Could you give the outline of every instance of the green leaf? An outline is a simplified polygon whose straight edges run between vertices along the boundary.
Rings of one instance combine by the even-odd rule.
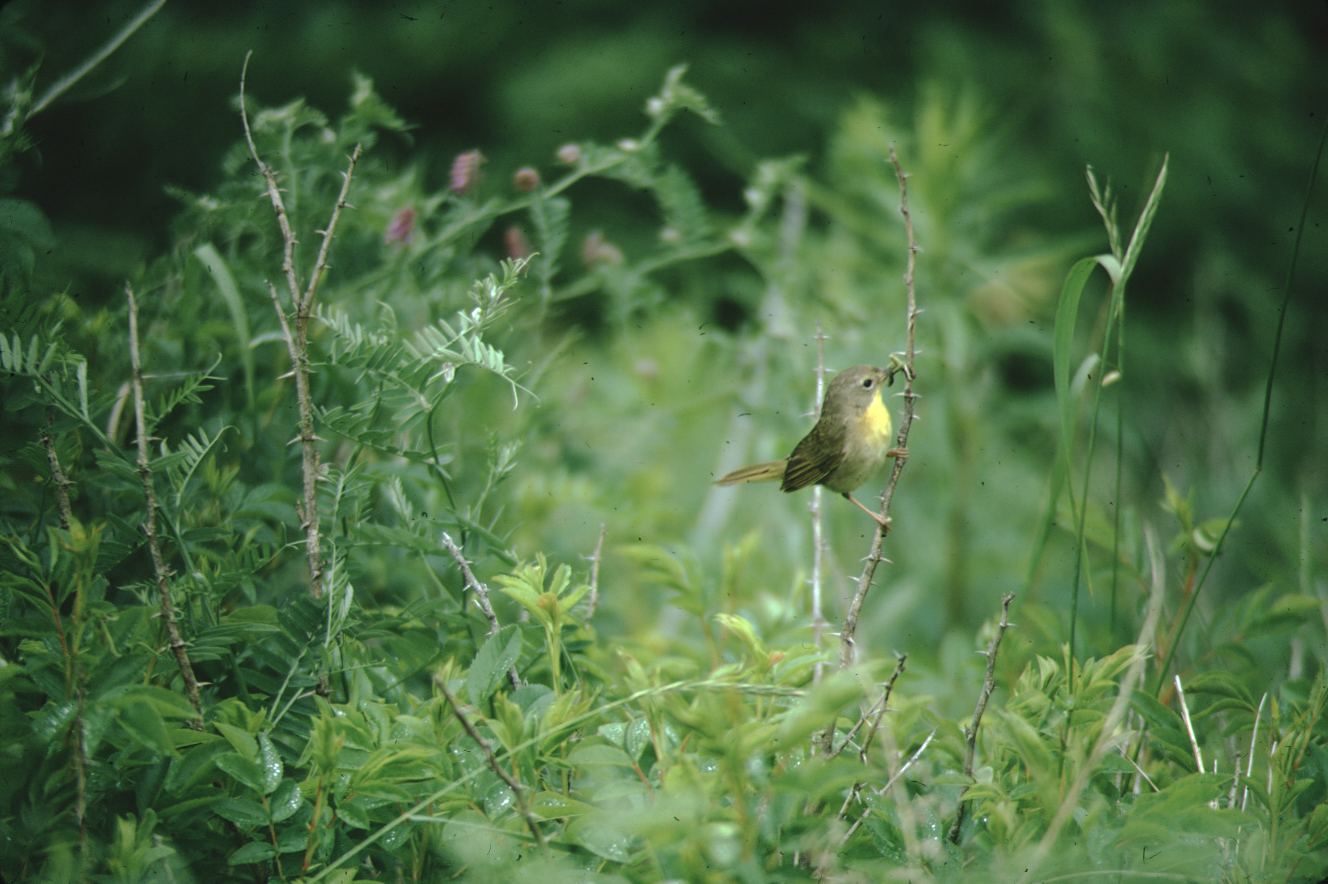
[[[623,748],[634,761],[639,761],[645,748],[653,744],[651,730],[649,721],[643,718],[633,719],[627,727],[623,743]]]
[[[360,829],[368,829],[371,824],[363,804],[354,798],[340,802],[337,806],[338,815],[349,827]]]
[[[559,793],[548,791],[538,793],[531,798],[529,805],[532,812],[544,819],[566,818],[598,813],[599,809],[590,804],[567,797]]]
[[[262,778],[261,787],[262,794],[266,795],[271,794],[282,780],[283,764],[271,740],[266,733],[258,734],[259,753],[258,763]]]
[[[529,211],[531,221],[535,229],[536,241],[536,254],[532,260],[536,277],[540,283],[542,293],[546,296],[551,292],[553,277],[558,273],[560,257],[567,238],[570,203],[565,197],[542,198],[537,196],[532,202]]]
[[[764,644],[756,634],[754,627],[746,618],[735,614],[717,613],[713,618],[737,637],[744,645],[758,667],[764,669],[769,665],[770,655]]]
[[[164,721],[154,706],[145,700],[137,699],[126,704],[120,711],[119,720],[121,726],[139,740],[162,754],[180,757],[174,746]]]
[[[257,802],[248,798],[223,798],[215,802],[214,809],[216,813],[226,819],[243,827],[266,825],[269,821],[268,812]]]
[[[232,852],[227,859],[228,864],[235,865],[258,863],[271,859],[277,856],[276,848],[271,844],[256,842],[251,842]]]
[[[1060,415],[1060,440],[1061,452],[1067,463],[1073,448],[1077,399],[1071,395],[1070,382],[1070,367],[1073,356],[1074,336],[1080,299],[1086,282],[1099,261],[1095,256],[1081,259],[1073,265],[1063,285],[1056,313],[1053,338],[1053,375]]]
[[[567,758],[568,763],[577,766],[614,766],[633,767],[634,763],[631,757],[622,749],[617,746],[605,743],[580,744]]]
[[[238,782],[258,794],[266,794],[264,790],[266,779],[265,772],[260,764],[237,753],[228,753],[217,757],[216,764],[221,770],[231,776]]]
[[[1231,672],[1221,669],[1217,669],[1200,673],[1190,677],[1183,686],[1188,694],[1206,693],[1239,701],[1242,707],[1252,714],[1256,711],[1257,703],[1246,687]]]
[[[211,243],[205,243],[194,250],[195,257],[200,261],[216,283],[229,312],[236,337],[238,352],[244,374],[246,397],[251,409],[255,403],[254,388],[255,369],[249,324],[244,303],[234,279],[224,259]]]
[[[56,242],[50,223],[40,209],[32,202],[19,199],[5,198],[0,200],[0,274],[15,279],[25,279],[32,272],[37,254],[46,252],[53,248]]]
[[[479,708],[487,700],[518,659],[522,649],[522,639],[520,631],[516,626],[510,624],[488,638],[478,651],[467,675],[467,691],[470,702]]]
[[[1163,727],[1178,729],[1182,726],[1179,715],[1147,693],[1135,690],[1130,694],[1130,704],[1142,715],[1150,727]]]
[[[601,812],[596,814],[575,817],[567,824],[566,835],[569,841],[582,847],[599,857],[618,863],[627,863],[630,858],[630,838],[618,829],[613,817],[608,814]]]
[[[1307,616],[1318,611],[1324,603],[1316,597],[1294,594],[1280,596],[1269,608],[1263,610],[1255,617],[1248,630],[1250,637],[1279,634],[1297,629],[1304,623]]]
[[[311,834],[307,825],[302,823],[297,823],[277,830],[277,850],[281,853],[290,853],[304,851],[307,847]]]
[[[303,796],[297,784],[294,780],[287,778],[281,781],[272,794],[269,800],[269,807],[271,819],[274,823],[283,821],[293,815],[299,808],[303,801]]]
[[[862,699],[862,689],[853,673],[842,670],[832,674],[800,697],[791,709],[782,716],[774,743],[780,749],[786,750],[805,743],[814,732],[826,727],[833,727],[838,716],[846,707]]]

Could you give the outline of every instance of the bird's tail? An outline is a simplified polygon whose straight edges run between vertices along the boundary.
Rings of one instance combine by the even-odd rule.
[[[725,486],[745,482],[778,481],[783,479],[787,465],[787,458],[777,461],[763,463],[745,467],[731,472],[715,481],[715,485]]]

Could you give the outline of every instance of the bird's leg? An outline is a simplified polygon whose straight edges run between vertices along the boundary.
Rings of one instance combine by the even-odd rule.
[[[851,493],[846,492],[842,495],[849,501],[875,520],[883,530],[883,532],[888,532],[891,520],[889,517],[883,517],[865,507],[852,496]]]
[[[906,460],[909,455],[908,449],[901,447],[895,447],[886,452],[886,457],[896,458],[900,460]]]

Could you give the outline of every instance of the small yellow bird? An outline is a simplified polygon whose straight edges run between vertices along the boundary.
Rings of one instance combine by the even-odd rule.
[[[907,457],[907,450],[891,447],[892,421],[881,397],[881,386],[890,379],[890,371],[869,365],[858,365],[837,374],[827,388],[819,420],[786,459],[741,468],[722,477],[714,483],[725,487],[736,483],[781,480],[781,491],[791,492],[817,483],[841,494],[885,528],[889,522],[859,503],[850,493],[877,473],[887,457]]]

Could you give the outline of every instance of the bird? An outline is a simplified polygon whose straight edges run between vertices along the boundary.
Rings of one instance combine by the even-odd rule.
[[[884,529],[888,530],[890,520],[869,510],[854,498],[851,493],[877,473],[887,457],[907,458],[906,449],[891,447],[892,421],[880,395],[882,386],[891,380],[891,371],[869,365],[856,365],[837,374],[828,386],[817,423],[785,459],[740,468],[716,480],[714,484],[724,486],[740,483],[779,480],[781,491],[792,492],[814,484],[820,484],[841,495],[871,517]]]

